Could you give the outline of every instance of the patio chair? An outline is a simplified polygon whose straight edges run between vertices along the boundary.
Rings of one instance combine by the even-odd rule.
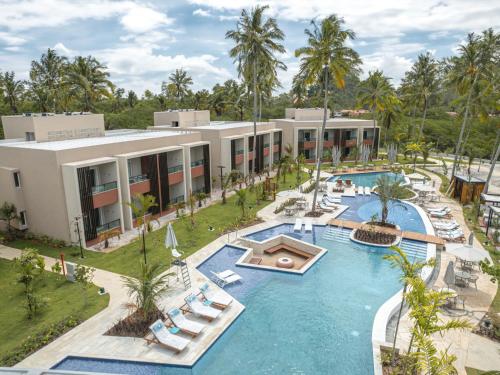
[[[223,288],[226,286],[242,280],[242,277],[233,271],[231,270],[227,270],[222,272],[217,273],[212,271],[209,272],[211,272],[213,276],[213,280],[219,287]]]
[[[457,295],[453,300],[455,309],[458,305],[460,305],[462,306],[462,310],[465,310],[465,301],[466,297],[462,295]]]
[[[345,182],[346,187],[351,187],[352,185],[352,181],[350,179],[346,179]]]
[[[364,195],[371,195],[371,188],[367,186],[365,187],[364,188]]]
[[[185,298],[186,303],[189,307],[191,312],[197,316],[204,318],[210,321],[214,320],[221,314],[221,310],[206,305],[201,302],[194,294],[191,294]]]
[[[310,219],[306,219],[305,222],[305,232],[312,232],[313,230],[312,220]]]
[[[233,301],[233,298],[228,294],[218,290],[214,290],[209,287],[208,283],[204,283],[199,289],[202,294],[206,300],[211,301],[211,305],[214,305],[214,307],[219,307],[223,309],[227,308]]]
[[[205,327],[205,325],[201,323],[187,319],[183,314],[179,308],[173,308],[166,313],[176,328],[177,327],[181,331],[194,337],[201,333]]]
[[[341,179],[337,179],[336,182],[337,187],[342,187],[343,185],[343,180]]]
[[[146,338],[147,344],[155,343],[166,348],[175,352],[175,353],[179,353],[185,349],[188,345],[190,341],[184,338],[176,336],[169,331],[165,325],[161,320],[156,320],[149,328],[153,334],[154,338],[151,340]]]
[[[294,229],[293,227],[294,232],[301,232],[302,230],[302,219],[298,218],[297,218],[295,222]]]
[[[468,280],[469,285],[470,284],[474,284],[476,290],[478,289],[477,286],[478,275],[471,275]]]
[[[364,195],[364,188],[362,186],[358,186],[357,190],[357,194],[360,195]]]

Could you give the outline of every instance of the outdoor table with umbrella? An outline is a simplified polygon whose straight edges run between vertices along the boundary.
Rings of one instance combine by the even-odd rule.
[[[425,193],[431,193],[436,191],[435,187],[433,187],[430,185],[419,184],[415,184],[414,186],[413,184],[413,190],[416,190]]]

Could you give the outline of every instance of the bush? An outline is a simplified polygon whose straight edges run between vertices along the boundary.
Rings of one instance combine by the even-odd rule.
[[[41,348],[76,326],[82,322],[78,317],[70,316],[59,322],[49,326],[44,330],[33,336],[29,336],[20,346],[8,353],[0,357],[0,366],[5,366],[9,367],[14,365]]]
[[[293,206],[298,200],[298,198],[289,198],[289,199],[285,201],[277,207],[274,211],[275,214],[277,214],[283,211],[286,207]]]
[[[308,186],[303,189],[303,193],[307,194],[308,193],[312,192],[315,188],[316,187],[316,183],[314,181],[312,182],[308,185]]]

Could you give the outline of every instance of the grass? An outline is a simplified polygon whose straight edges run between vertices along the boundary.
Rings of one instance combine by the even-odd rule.
[[[478,375],[485,374],[488,372],[480,370],[467,367],[465,369],[467,375]],[[493,373],[495,372],[491,373],[489,374],[495,374]]]
[[[218,203],[202,209],[195,213],[194,217],[195,223],[193,227],[188,216],[175,221],[173,225],[179,245],[178,249],[188,256],[197,251],[228,231],[234,229],[238,226],[247,225],[259,210],[272,202],[262,200],[258,206],[256,202],[256,194],[250,190],[247,195],[247,223],[241,222],[241,210],[235,203],[237,197],[233,196],[227,199],[227,204]],[[21,249],[30,248],[37,248],[41,254],[57,258],[62,252],[66,260],[83,264],[125,275],[137,276],[139,272],[139,265],[143,260],[140,240],[134,241],[108,254],[91,251],[85,251],[85,259],[80,259],[79,254],[79,249],[75,247],[69,247],[58,249],[31,241],[23,240],[16,240],[7,245]],[[146,252],[148,263],[160,262],[166,270],[170,263],[170,252],[165,249],[164,242],[166,226],[146,235]],[[296,185],[296,172],[286,174],[286,183],[281,177],[278,189],[285,190]],[[307,181],[309,175],[305,173],[301,173],[301,182]],[[209,227],[215,228],[210,232]]]
[[[351,160],[353,161],[347,161],[339,163],[339,168],[344,166],[351,167],[356,165],[360,165],[363,163],[358,160],[358,162]],[[398,161],[400,164],[404,164],[413,165],[413,159],[407,158],[406,159],[402,156],[398,156]],[[380,165],[387,164],[389,160],[383,159],[385,160],[374,160],[368,164]],[[321,168],[323,170],[328,170],[332,169],[332,162],[323,162]],[[305,166],[309,169],[315,169],[316,163],[312,164],[308,164]],[[417,158],[417,165],[424,164],[424,160],[421,158]],[[434,165],[437,163],[428,160],[425,165]]]
[[[16,350],[28,336],[36,334],[44,330],[50,325],[61,321],[70,315],[77,317],[83,320],[87,319],[106,307],[109,301],[109,295],[99,296],[97,292],[98,288],[94,286],[88,291],[88,305],[84,306],[81,288],[76,284],[66,281],[63,277],[50,272],[46,272],[43,280],[38,287],[39,295],[49,299],[48,306],[32,320],[28,320],[24,306],[25,297],[22,292],[23,286],[16,282],[17,275],[13,266],[14,262],[0,258],[0,316],[0,353],[4,354]]]

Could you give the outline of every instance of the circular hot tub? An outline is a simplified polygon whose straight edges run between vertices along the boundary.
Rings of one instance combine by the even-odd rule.
[[[280,268],[293,268],[294,266],[294,260],[288,257],[280,257],[276,262],[276,266]]]

